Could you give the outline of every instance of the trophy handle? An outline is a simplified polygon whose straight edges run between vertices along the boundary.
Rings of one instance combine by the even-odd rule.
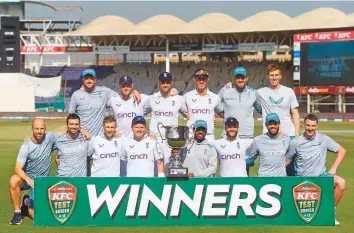
[[[158,132],[162,140],[161,142],[163,142],[163,141],[167,139],[162,137],[164,136],[162,135],[160,130],[160,126],[161,124],[163,128],[164,126],[160,121],[157,125]]]
[[[187,136],[189,142],[194,136],[196,129],[195,128],[195,124],[191,124],[189,128],[190,129],[191,129],[193,133],[191,134],[193,135],[191,139],[189,136],[190,135],[188,131],[188,138]]]

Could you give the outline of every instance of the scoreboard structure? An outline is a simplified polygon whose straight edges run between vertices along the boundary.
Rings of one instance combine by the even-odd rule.
[[[20,20],[18,16],[0,16],[0,73],[20,73],[21,69],[20,60],[21,60],[20,49]]]

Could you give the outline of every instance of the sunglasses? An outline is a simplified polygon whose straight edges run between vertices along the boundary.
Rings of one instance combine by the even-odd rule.
[[[204,70],[200,70],[196,72],[195,75],[196,78],[203,77],[207,78],[209,75],[210,74],[206,71]]]

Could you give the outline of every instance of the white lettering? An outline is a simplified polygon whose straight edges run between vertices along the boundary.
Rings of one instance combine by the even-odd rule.
[[[226,208],[217,208],[213,207],[214,204],[225,205],[227,201],[227,197],[225,196],[215,196],[215,193],[223,193],[228,194],[230,189],[230,185],[208,185],[206,192],[204,205],[203,212],[202,216],[225,216],[226,210]]]
[[[140,216],[146,217],[148,214],[148,208],[150,201],[166,218],[169,204],[170,197],[171,195],[172,185],[164,185],[163,188],[162,198],[160,199],[152,192],[148,186],[144,185],[142,193],[141,198],[140,206],[138,214]]]
[[[231,198],[228,212],[228,216],[232,216],[237,217],[239,208],[240,207],[242,208],[246,216],[251,217],[255,216],[251,206],[255,203],[257,196],[257,195],[256,191],[254,187],[250,185],[233,185],[232,194]],[[241,198],[241,194],[247,194],[247,198]]]
[[[270,208],[265,208],[261,206],[257,205],[256,209],[256,213],[264,217],[272,217],[278,215],[281,210],[281,205],[280,201],[276,198],[270,195],[269,193],[275,193],[280,196],[282,191],[281,187],[279,185],[271,184],[267,184],[260,189],[259,195],[260,199],[271,206]]]
[[[176,185],[171,209],[170,216],[176,217],[180,215],[181,206],[182,202],[193,212],[196,217],[198,218],[201,205],[201,201],[203,196],[203,192],[204,186],[202,185],[196,185],[195,188],[194,194],[192,199],[181,189],[179,185]]]
[[[129,217],[135,216],[136,212],[136,210],[138,199],[140,187],[140,185],[131,185],[130,190],[128,203],[126,212],[126,216],[131,216]]]

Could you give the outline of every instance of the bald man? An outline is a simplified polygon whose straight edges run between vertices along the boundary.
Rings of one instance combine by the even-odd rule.
[[[53,146],[60,133],[46,133],[46,126],[43,119],[35,119],[32,123],[32,135],[30,140],[23,142],[18,154],[15,167],[15,174],[11,176],[9,188],[11,200],[15,211],[10,224],[13,225],[19,225],[22,221],[22,217],[29,215],[33,220],[34,212],[33,208],[34,206],[34,178],[39,177],[45,177],[49,175],[51,162],[51,154],[53,150]],[[30,189],[30,195],[24,195],[22,199],[22,205],[21,202],[21,191]]]

